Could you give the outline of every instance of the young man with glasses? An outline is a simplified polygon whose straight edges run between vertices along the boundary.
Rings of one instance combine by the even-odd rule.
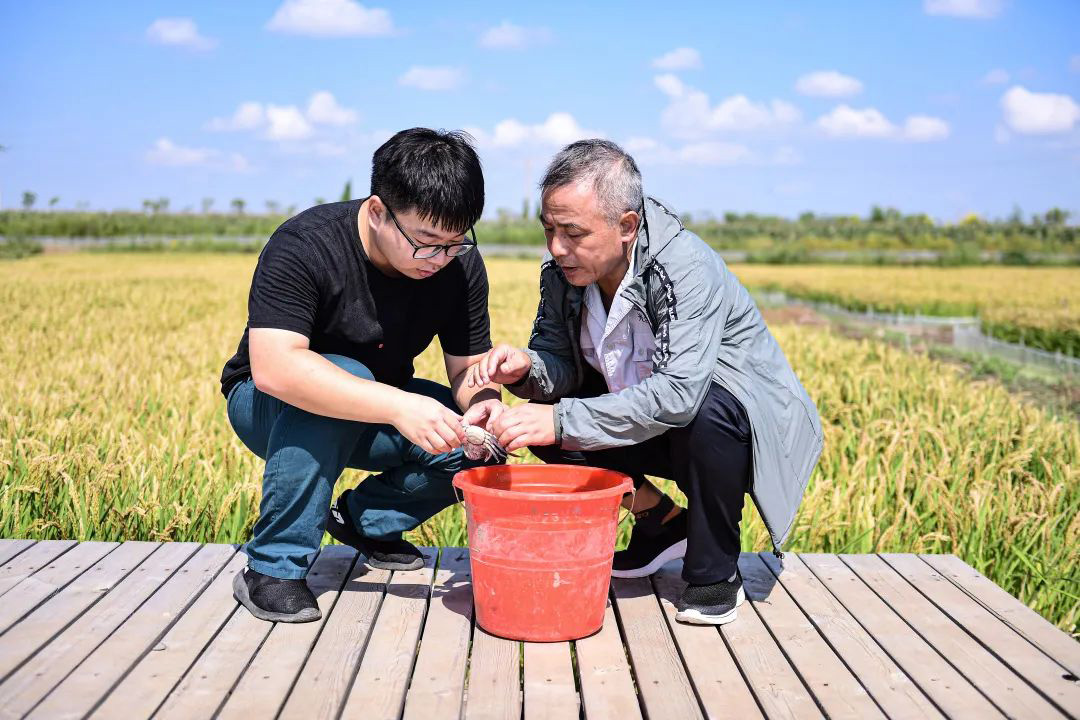
[[[484,184],[480,162],[466,134],[417,128],[397,133],[374,153],[369,198],[316,206],[286,221],[271,237],[258,259],[249,294],[248,322],[235,356],[227,362],[221,378],[230,422],[243,444],[266,461],[260,515],[246,546],[249,567],[234,578],[234,594],[257,618],[301,623],[321,617],[316,600],[304,581],[326,529],[335,539],[359,549],[371,567],[409,570],[423,565],[422,555],[401,535],[456,501],[451,482],[454,473],[473,464],[461,452],[463,411],[477,423],[501,412],[498,386],[468,387],[463,381],[468,367],[490,348],[487,275],[472,229],[483,210]],[[414,360],[436,337],[440,340],[449,387],[414,376]],[[377,473],[341,494],[331,508],[333,485],[347,466]]]

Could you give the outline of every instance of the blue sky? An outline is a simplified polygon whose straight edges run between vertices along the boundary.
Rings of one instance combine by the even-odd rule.
[[[953,221],[970,212],[1000,218],[1019,205],[1026,214],[1059,205],[1080,216],[1080,5],[1072,0],[892,0],[877,2],[740,2],[587,4],[403,3],[303,0],[232,3],[209,2],[0,3],[0,24],[8,30],[0,53],[0,204],[18,206],[23,190],[60,199],[58,207],[138,208],[144,198],[169,197],[172,209],[199,208],[206,197],[220,210],[240,196],[251,210],[263,211],[268,201],[305,208],[318,197],[336,199],[348,177],[359,194],[366,190],[372,150],[395,130],[416,125],[469,129],[476,136],[487,179],[488,215],[499,207],[520,208],[555,149],[577,137],[602,135],[622,143],[639,159],[648,192],[687,212],[755,211],[793,216],[802,211],[865,214],[873,203]]]

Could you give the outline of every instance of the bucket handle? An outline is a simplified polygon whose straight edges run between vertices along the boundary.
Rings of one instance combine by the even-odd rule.
[[[631,496],[631,505],[629,509],[625,508],[620,509],[626,512],[620,516],[617,522],[617,526],[622,524],[632,513],[632,509],[636,500],[636,487],[632,485],[630,492]]]

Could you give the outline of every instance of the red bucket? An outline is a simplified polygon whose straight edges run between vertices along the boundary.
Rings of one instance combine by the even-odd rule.
[[[574,640],[595,633],[603,626],[621,498],[634,487],[626,474],[597,468],[567,465],[520,465],[514,464],[474,468],[457,473],[452,483],[463,492],[467,518],[476,620],[488,633],[509,639],[546,642]]]

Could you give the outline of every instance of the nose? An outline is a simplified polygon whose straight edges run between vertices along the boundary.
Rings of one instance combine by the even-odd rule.
[[[566,256],[567,250],[565,243],[559,239],[559,232],[554,232],[548,242],[548,250],[554,258],[558,259]]]

